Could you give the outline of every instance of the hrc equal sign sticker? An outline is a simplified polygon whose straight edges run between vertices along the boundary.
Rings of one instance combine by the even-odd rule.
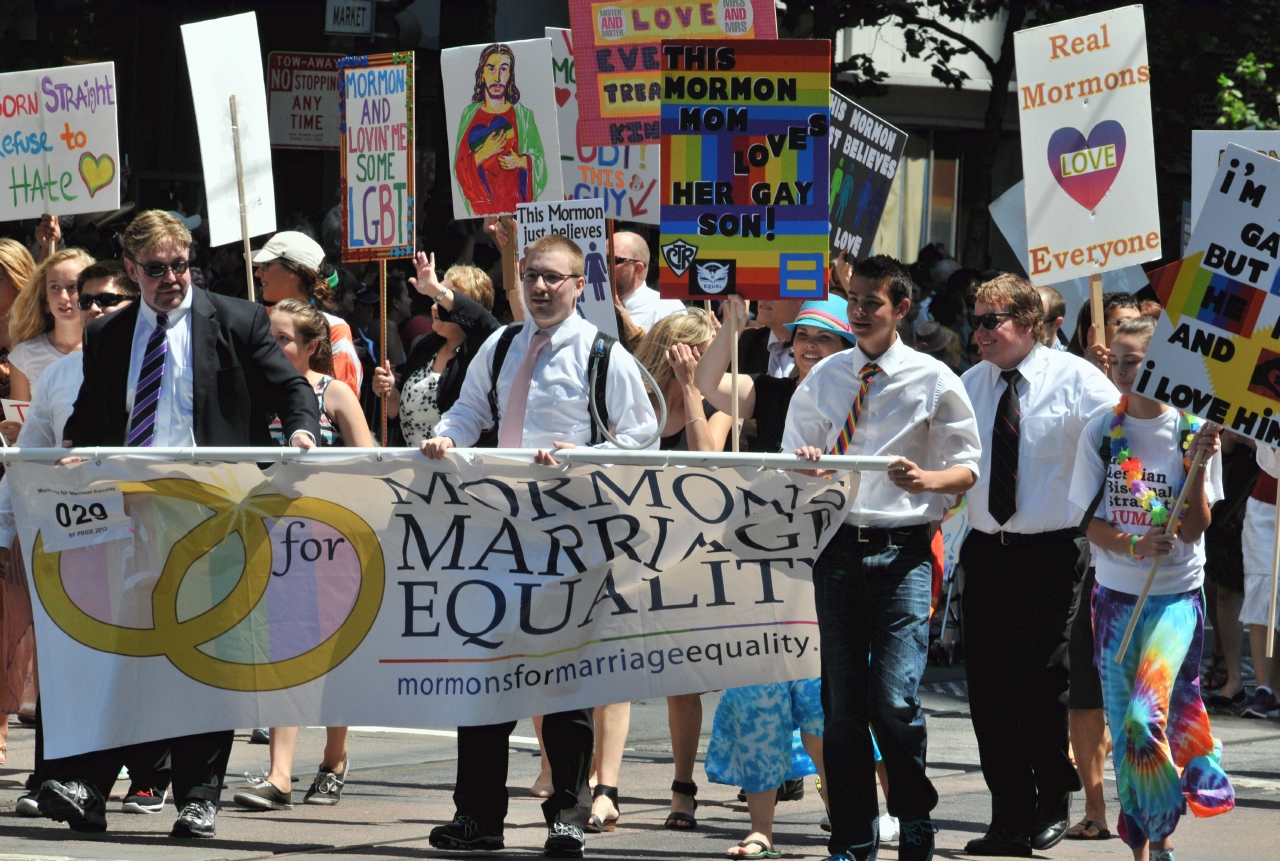
[[[825,294],[825,263],[822,254],[808,253],[783,253],[779,255],[780,263],[780,297],[787,298],[822,299]]]

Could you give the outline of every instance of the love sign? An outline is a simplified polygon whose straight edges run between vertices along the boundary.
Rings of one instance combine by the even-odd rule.
[[[1157,259],[1162,255],[1156,187],[1145,29],[1142,7],[1132,6],[1017,32],[1015,38],[1025,189],[1029,274],[1037,284],[1052,284]]]

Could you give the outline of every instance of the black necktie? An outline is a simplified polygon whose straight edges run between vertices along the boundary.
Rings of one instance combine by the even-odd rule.
[[[1015,369],[1001,372],[1001,376],[1008,384],[998,403],[992,435],[991,479],[988,504],[989,512],[1001,527],[1017,512],[1016,489],[1017,485],[1020,421],[1020,404],[1016,386],[1022,375]]]

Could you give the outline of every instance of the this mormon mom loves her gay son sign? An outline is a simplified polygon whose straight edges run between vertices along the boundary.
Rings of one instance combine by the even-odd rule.
[[[1161,253],[1144,17],[1142,6],[1130,6],[1015,33],[1030,275],[1037,283],[1050,284],[1161,258]]]

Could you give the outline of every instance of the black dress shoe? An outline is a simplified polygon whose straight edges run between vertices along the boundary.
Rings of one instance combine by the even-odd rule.
[[[182,808],[181,812],[172,829],[170,836],[176,838],[213,838],[216,833],[216,824],[217,806],[214,802],[206,800],[193,800],[186,803]]]
[[[969,841],[965,848],[965,854],[980,856],[1022,857],[1031,857],[1033,852],[1028,838],[1013,835],[1003,831],[992,829],[983,837]]]
[[[1071,794],[1067,793],[1056,803],[1042,809],[1038,815],[1031,840],[1031,847],[1037,851],[1046,850],[1058,844],[1064,837],[1069,826],[1071,803]]]
[[[37,797],[37,808],[40,815],[53,820],[67,822],[71,829],[79,832],[98,833],[106,831],[105,802],[96,790],[81,782],[72,780],[65,783],[50,780],[43,783]]]
[[[585,840],[582,829],[574,825],[560,822],[555,822],[550,826],[547,840],[544,845],[544,858],[582,858],[585,850]]]
[[[1069,819],[1062,819],[1044,825],[1031,840],[1031,845],[1034,850],[1041,851],[1049,849],[1061,842],[1069,827]]]

